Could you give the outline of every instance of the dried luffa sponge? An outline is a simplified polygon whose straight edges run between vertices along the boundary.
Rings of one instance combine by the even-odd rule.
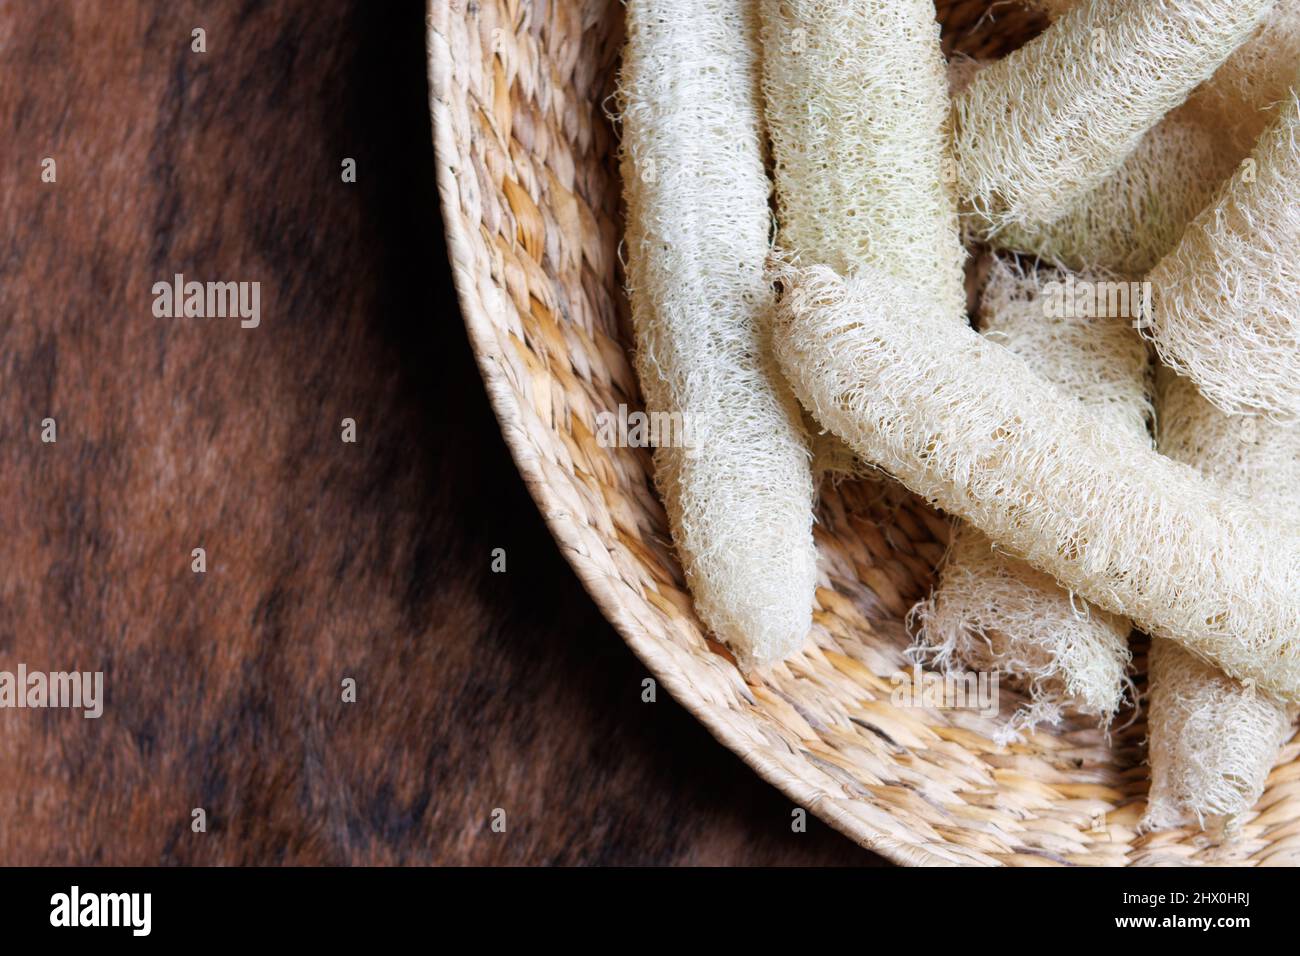
[[[1214,72],[1251,33],[1273,5],[1271,0],[1085,0],[1024,46],[982,70],[953,103],[959,192],[963,204],[992,237],[1011,225],[1036,229],[1065,215],[1076,200],[1114,173],[1138,145],[1142,137]]]
[[[1238,159],[1248,153],[1255,141],[1276,114],[1276,108],[1284,101],[1293,81],[1296,65],[1300,60],[1300,0],[1276,0],[1274,7],[1247,39],[1228,57],[1211,78],[1194,92],[1185,106],[1222,140],[1226,153],[1236,153]],[[1026,5],[1041,10],[1054,20],[1079,4],[1081,0],[1030,0]]]
[[[1102,269],[1126,275],[1144,275],[1176,245],[1188,223],[1205,208],[1251,149],[1286,97],[1300,56],[1300,0],[1279,0],[1273,10],[1186,103],[1149,131],[1113,174],[1071,203],[1067,211],[1050,223],[1007,227],[996,236],[1000,247],[1033,254],[1075,270]],[[1078,0],[1049,0],[1036,4],[1054,17],[1077,5]],[[978,231],[979,221],[967,223]],[[969,74],[969,65],[958,68]]]
[[[1155,294],[1155,307],[1144,333],[1154,342],[1164,362],[1196,383],[1204,397],[1226,412],[1269,415],[1290,421],[1300,416],[1300,261],[1296,254],[1300,246],[1300,100],[1293,89],[1282,112],[1261,137],[1253,153],[1222,190],[1217,200],[1190,223],[1176,248],[1155,267],[1148,277]]]
[[[1191,823],[1217,830],[1229,826],[1260,799],[1268,774],[1291,731],[1292,709],[1267,693],[1233,679],[1171,642],[1154,638],[1149,658],[1148,732],[1151,785],[1143,827],[1156,830]],[[1227,416],[1204,399],[1189,380],[1162,369],[1158,397],[1160,452],[1194,467],[1221,486],[1263,502],[1293,516],[1300,503],[1300,428],[1258,419]]]
[[[1102,270],[1126,276],[1144,276],[1162,257],[1175,247],[1187,225],[1211,202],[1226,179],[1233,173],[1240,158],[1221,146],[1220,134],[1178,109],[1146,134],[1114,173],[1071,203],[1063,214],[1052,222],[1030,227],[1011,225],[999,233],[995,240],[1000,247],[1032,254],[1075,270]]]
[[[1151,780],[1147,809],[1141,823],[1144,830],[1159,830],[1194,823],[1204,829],[1223,830],[1258,802],[1278,751],[1290,735],[1291,721],[1287,706],[1267,694],[1247,687],[1169,640],[1153,639],[1148,658],[1149,701],[1148,708],[1148,741]]]
[[[1244,155],[1222,145],[1222,135],[1185,106],[1170,114],[1147,133],[1115,172],[1073,201],[1057,220],[1028,227],[1013,224],[1001,230],[993,240],[999,248],[1029,254],[1077,272],[1104,271],[1123,276],[1144,276],[1164,255],[1174,248],[1187,224],[1206,207]],[[955,55],[949,62],[949,87],[956,97],[988,63]],[[968,240],[978,242],[987,240],[978,219],[967,217]]]
[[[741,0],[631,0],[627,5],[627,43],[620,81],[619,104],[622,126],[622,173],[628,209],[627,270],[641,386],[651,413],[678,414],[690,439],[656,448],[656,480],[668,510],[672,534],[701,618],[747,667],[777,660],[797,650],[810,630],[816,570],[812,526],[813,489],[808,442],[798,407],[773,365],[765,324],[772,295],[762,272],[770,238],[769,184],[764,167],[758,80],[756,25],[752,5]]]
[[[981,529],[998,544],[1105,610],[1128,616],[1148,633],[1177,640],[1236,676],[1287,699],[1300,699],[1300,532],[1278,526],[1272,509],[1223,491],[1190,468],[1160,455],[1110,427],[1107,420],[1038,375],[1009,349],[943,317],[938,306],[886,275],[867,269],[845,280],[826,267],[798,268],[776,264],[773,277],[781,284],[774,339],[779,363],[805,407],[865,460],[890,473],[913,491]]]
[[[935,592],[912,610],[918,656],[944,668],[959,663],[971,669],[1006,673],[1024,683],[1032,702],[1014,715],[1007,729],[1012,735],[1041,721],[1057,722],[1064,707],[1109,722],[1124,701],[1130,655],[1127,640],[1132,626],[1128,620],[1098,608],[1062,589],[1052,577],[1000,550],[978,529],[958,522]],[[1150,361],[1148,351],[1126,318],[1071,317],[1052,309],[1043,294],[1044,287],[1063,284],[1065,276],[1056,270],[1023,271],[999,259],[994,265],[982,296],[980,323],[983,333],[1021,357],[1029,368],[1074,399],[1095,410],[1114,431],[1150,447]],[[1084,281],[1100,279],[1095,276],[1079,276]]]
[[[1300,59],[1300,0],[1277,0],[1275,8],[1248,40],[1229,57],[1212,78],[1194,93],[1186,106],[1225,139],[1227,147],[1240,158],[1250,151],[1254,143],[1272,121],[1288,98]]]
[[[773,149],[778,226],[777,244],[806,263],[821,263],[847,274],[866,264],[882,269],[927,292],[954,317],[965,315],[964,251],[959,238],[946,72],[932,0],[873,0],[854,4],[835,0],[760,0],[766,121]]]

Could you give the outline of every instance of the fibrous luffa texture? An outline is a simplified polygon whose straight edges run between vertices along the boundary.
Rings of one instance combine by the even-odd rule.
[[[938,306],[886,276],[867,269],[846,280],[825,267],[781,267],[775,346],[781,366],[803,404],[862,458],[892,474],[913,491],[983,530],[992,540],[1103,609],[1128,616],[1148,633],[1177,640],[1237,677],[1291,700],[1300,699],[1300,533],[1277,525],[1272,510],[1218,489],[1191,468],[1164,457],[1112,429],[1106,419],[1043,379],[1006,347],[938,316]]]
[[[1194,467],[1212,481],[1239,494],[1255,499],[1274,509],[1280,518],[1295,524],[1300,517],[1300,425],[1281,423],[1264,418],[1226,415],[1208,402],[1189,380],[1162,368],[1158,380],[1158,449],[1165,455]]]
[[[1150,129],[1188,97],[1248,36],[1272,6],[1273,0],[1089,0],[1070,10],[1034,40],[984,69],[953,103],[959,191],[963,204],[991,236],[1012,225],[1035,228],[1064,216],[1074,201],[1116,171]]]
[[[1218,190],[1235,169],[1241,157],[1222,147],[1221,134],[1179,110],[1162,120],[1140,142],[1114,173],[1070,203],[1065,212],[1052,222],[1031,226],[1009,225],[995,237],[1000,247],[1033,254],[1075,270],[1103,270],[1126,276],[1143,276],[1177,244],[1185,228],[1213,199]]]
[[[798,407],[771,361],[765,332],[772,298],[762,272],[770,237],[769,185],[763,164],[754,21],[750,5],[742,0],[631,0],[627,6],[628,37],[621,77],[622,170],[628,208],[627,259],[639,377],[649,410],[680,413],[692,445],[656,449],[656,479],[667,507],[673,535],[701,618],[747,667],[777,660],[796,650],[809,632],[816,571],[812,527],[813,491],[807,440]]]
[[[1268,774],[1290,732],[1291,722],[1286,706],[1265,693],[1251,690],[1173,642],[1154,638],[1148,657],[1149,702],[1148,707],[1148,744],[1152,778],[1142,828],[1153,831],[1193,823],[1203,828],[1217,829],[1229,826],[1234,819],[1254,806],[1263,792]]]
[[[1190,223],[1176,248],[1155,267],[1148,277],[1156,296],[1146,335],[1153,341],[1166,364],[1195,381],[1204,397],[1228,413],[1266,414],[1285,420],[1300,419],[1300,258],[1295,254],[1300,247],[1300,98],[1292,91],[1282,112],[1263,135],[1252,154],[1223,189],[1217,200]]]
[[[821,263],[847,274],[866,264],[882,269],[930,295],[955,319],[965,314],[964,250],[959,239],[946,72],[932,0],[872,0],[858,4],[834,0],[760,0],[766,121],[773,149],[778,217],[777,244],[806,263]]]
[[[1143,276],[1166,254],[1174,248],[1187,224],[1204,209],[1247,151],[1236,152],[1222,143],[1222,132],[1211,128],[1202,114],[1191,115],[1188,105],[1170,114],[1148,132],[1115,172],[1097,186],[1077,197],[1055,221],[1031,226],[1009,225],[992,238],[998,247],[1035,256],[1074,271],[1106,271],[1122,276]],[[965,89],[988,63],[958,56],[949,61],[949,84],[953,97]],[[968,217],[965,223],[974,241],[986,240],[979,221]]]
[[[1226,60],[1211,80],[1198,89],[1188,102],[1188,108],[1226,140],[1228,148],[1241,156],[1246,154],[1286,101],[1295,79],[1297,65],[1300,61],[1300,0],[1277,0],[1276,7],[1245,43]]]
[[[1028,226],[1010,225],[996,236],[1001,247],[1034,254],[1076,270],[1098,268],[1126,275],[1144,275],[1176,245],[1188,223],[1210,203],[1225,180],[1230,177],[1286,97],[1300,54],[1300,0],[1280,0],[1268,16],[1186,103],[1148,132],[1112,175],[1074,201],[1056,221]],[[1079,4],[1077,0],[1051,0],[1038,4],[1054,17]]]
[[[1235,153],[1238,159],[1248,153],[1255,141],[1275,115],[1291,87],[1297,63],[1300,59],[1300,0],[1276,0],[1275,6],[1249,37],[1228,57],[1211,78],[1194,92],[1187,102],[1187,109],[1223,139],[1224,152]],[[1031,0],[1028,4],[1056,19],[1080,4],[1081,0]]]
[[[1049,575],[998,549],[982,531],[959,522],[934,594],[913,609],[920,655],[944,667],[956,661],[976,670],[998,670],[1024,681],[1032,702],[1015,715],[1007,729],[1011,735],[1042,721],[1056,722],[1064,706],[1109,722],[1123,702],[1130,654],[1127,642],[1132,623],[1069,594]],[[1092,408],[1114,432],[1150,447],[1149,354],[1128,320],[1122,317],[1089,318],[1052,314],[1042,295],[1043,286],[1065,281],[1057,270],[1023,272],[999,260],[993,267],[981,301],[982,333],[1022,358],[1030,370],[1056,385],[1064,395]]]
[[[1149,700],[1148,731],[1151,784],[1143,826],[1150,830],[1192,823],[1219,829],[1255,805],[1263,792],[1266,777],[1291,729],[1292,714],[1286,705],[1269,694],[1231,678],[1170,641],[1154,639],[1148,660]],[[1227,416],[1204,399],[1189,380],[1162,369],[1158,398],[1160,451],[1195,468],[1222,486],[1292,514],[1300,503],[1300,428],[1260,419]]]

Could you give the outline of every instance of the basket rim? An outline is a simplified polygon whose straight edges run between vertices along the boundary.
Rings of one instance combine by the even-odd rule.
[[[427,74],[431,111],[434,161],[449,268],[459,307],[487,396],[510,454],[547,527],[565,559],[606,620],[672,697],[710,732],[715,739],[799,807],[806,808],[857,845],[896,864],[909,866],[950,864],[920,844],[901,841],[855,819],[797,777],[786,772],[755,749],[744,747],[741,736],[730,728],[694,690],[688,677],[678,668],[645,628],[623,608],[618,595],[606,577],[589,571],[580,560],[582,545],[564,505],[550,490],[524,439],[518,398],[496,360],[489,316],[476,308],[469,271],[457,263],[473,261],[473,244],[457,217],[455,172],[446,157],[459,156],[454,132],[439,117],[436,107],[435,69],[450,66],[450,44],[437,42],[439,0],[426,0],[426,34]]]

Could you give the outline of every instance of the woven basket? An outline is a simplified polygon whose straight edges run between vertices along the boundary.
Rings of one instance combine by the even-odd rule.
[[[722,742],[785,794],[867,848],[906,864],[1300,864],[1300,741],[1288,744],[1260,803],[1232,841],[1216,844],[1192,830],[1137,836],[1148,784],[1141,718],[1107,736],[1085,722],[1069,723],[1009,747],[992,742],[999,722],[970,710],[903,707],[891,703],[895,675],[907,671],[904,614],[929,589],[948,534],[948,520],[889,482],[851,482],[823,490],[817,529],[821,572],[813,634],[800,654],[746,682],[726,651],[701,630],[669,541],[664,510],[653,492],[651,456],[643,450],[600,447],[593,435],[596,412],[641,403],[630,359],[631,335],[618,257],[622,225],[613,131],[604,115],[622,39],[622,10],[618,0],[430,0],[428,40],[437,173],[454,283],[485,384],[513,456],[556,540],[597,604],[658,680]],[[946,50],[992,58],[1014,48],[1043,27],[1041,20],[1007,0],[939,0]],[[1003,715],[1020,702],[1003,688]]]

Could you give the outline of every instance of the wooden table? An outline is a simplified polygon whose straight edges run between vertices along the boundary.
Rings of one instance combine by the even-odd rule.
[[[107,698],[99,720],[62,710],[0,709],[0,863],[829,864],[879,862],[816,821],[792,833],[791,806],[662,693],[652,705],[640,700],[644,670],[594,608],[548,536],[505,450],[482,390],[444,272],[427,113],[422,4],[362,0],[192,3],[119,2],[10,4],[0,40],[4,246],[0,274],[0,669],[103,671]],[[244,329],[238,317],[160,316],[155,283],[259,282],[260,324]],[[493,548],[505,548],[506,573],[491,572]],[[357,182],[343,182],[343,159],[356,160]],[[356,442],[342,441],[345,418],[356,421]],[[504,810],[505,833],[491,829],[495,810]]]

